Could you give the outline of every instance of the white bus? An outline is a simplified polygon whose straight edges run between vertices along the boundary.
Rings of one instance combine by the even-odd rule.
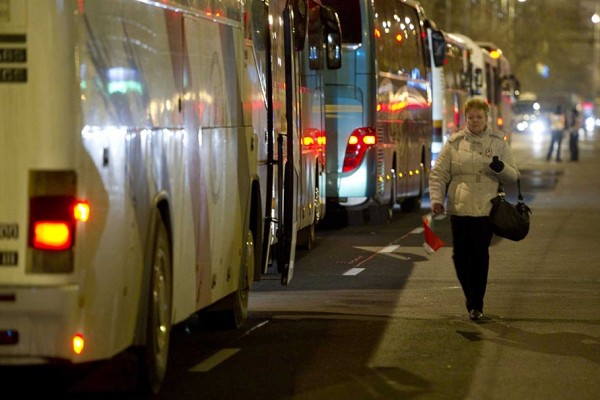
[[[342,45],[343,65],[339,71],[325,71],[327,146],[327,195],[329,204],[352,210],[364,211],[370,221],[390,220],[394,206],[399,202],[403,211],[413,211],[420,208],[422,195],[426,192],[431,159],[431,142],[432,130],[430,85],[429,80],[431,54],[428,47],[426,19],[423,9],[417,2],[394,0],[324,0],[323,4],[332,7],[339,15],[342,28]]]
[[[483,99],[487,102],[490,108],[490,122],[494,128],[505,132],[505,140],[510,140],[510,131],[512,127],[512,116],[511,109],[516,99],[515,92],[518,87],[518,82],[512,73],[509,61],[498,47],[490,43],[476,42],[464,35],[456,33],[452,34],[466,43],[470,53],[470,59],[472,66],[470,82],[471,97],[475,97]]]
[[[517,100],[520,85],[518,80],[513,74],[510,62],[499,47],[492,43],[488,42],[478,42],[477,44],[486,52],[493,61],[486,64],[487,87],[488,89],[487,97],[490,98],[495,110],[495,126],[500,130],[504,132],[508,141],[514,124],[513,119],[513,107]]]
[[[283,283],[289,282],[293,266],[299,202],[301,115],[298,99],[315,88],[302,87],[298,75],[303,56],[335,58],[335,51],[324,52],[323,43],[312,42],[302,54],[307,29],[328,25],[319,20],[307,21],[309,5],[305,0],[220,0],[3,0],[0,11],[0,184],[5,190],[0,191],[0,365],[66,363],[75,364],[103,360],[132,349],[138,355],[143,373],[139,388],[156,393],[166,373],[170,327],[198,311],[213,307],[224,310],[231,326],[240,326],[247,313],[247,302],[252,280],[273,257],[268,251],[274,248]],[[321,37],[332,39],[328,49],[336,49],[335,34],[323,29]]]
[[[282,284],[287,285],[292,278],[296,246],[311,248],[314,239],[315,227],[326,213],[325,192],[325,108],[322,69],[338,69],[341,64],[341,33],[337,15],[330,9],[313,0],[302,0],[266,2],[259,0],[253,3],[262,6],[253,12],[255,38],[249,42],[254,44],[254,58],[258,60],[256,69],[250,68],[250,83],[253,93],[265,92],[261,99],[253,102],[252,112],[258,147],[258,172],[260,179],[264,213],[262,219],[265,227],[260,245],[262,257],[262,272],[281,272]],[[298,53],[291,62],[283,62],[292,55],[286,55],[284,10],[289,6],[309,22],[290,29],[303,39],[294,38],[293,49]]]
[[[465,41],[458,36],[447,32],[443,32],[445,44],[445,60],[443,65],[433,67],[432,76],[432,110],[434,130],[432,144],[432,164],[434,163],[445,141],[455,132],[463,127],[465,122],[463,109],[466,102],[472,95],[472,75],[473,65],[471,61],[471,51]]]

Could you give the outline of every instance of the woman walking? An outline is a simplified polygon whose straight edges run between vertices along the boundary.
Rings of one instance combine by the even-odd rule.
[[[503,138],[503,134],[488,128],[489,107],[482,99],[472,99],[465,104],[466,128],[451,136],[441,151],[431,174],[429,183],[432,212],[436,215],[445,212],[450,215],[453,243],[453,259],[456,273],[466,299],[466,307],[471,320],[480,320],[483,316],[484,299],[487,283],[489,264],[489,248],[493,234],[489,215],[492,205],[490,200],[495,197],[500,183],[514,182],[518,179],[519,171],[513,160],[509,145]],[[447,196],[447,210],[443,205]]]

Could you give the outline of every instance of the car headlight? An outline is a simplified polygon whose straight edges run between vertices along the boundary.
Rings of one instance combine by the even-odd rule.
[[[542,121],[538,120],[535,121],[530,124],[530,130],[535,134],[540,134],[545,131],[546,128],[544,123]]]

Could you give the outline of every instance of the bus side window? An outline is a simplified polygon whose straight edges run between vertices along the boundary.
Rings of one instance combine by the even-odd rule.
[[[457,88],[456,87],[454,64],[455,59],[454,56],[453,48],[449,47],[446,52],[446,60],[447,62],[444,68],[445,84],[446,88],[451,89]]]
[[[425,77],[424,68],[425,63],[423,53],[424,46],[421,37],[419,17],[416,10],[403,3],[397,3],[403,11],[397,14],[405,16],[400,22],[400,27],[403,33],[403,37],[401,41],[402,48],[404,52],[404,60],[405,64],[404,71],[410,74],[412,78],[421,78]]]
[[[470,93],[472,93],[473,77],[473,65],[471,61],[471,53],[467,50],[463,50],[461,59],[462,58],[463,63],[462,66],[462,80],[463,88],[469,90]]]
[[[472,94],[481,94],[481,89],[483,86],[483,78],[484,80],[483,72],[481,68],[476,68],[474,74],[475,85],[474,86],[474,93]]]
[[[308,19],[308,9],[307,0],[290,0],[289,3],[291,8],[293,12],[293,35],[294,49],[297,51],[302,51],[304,48],[304,44],[306,39]]]
[[[486,87],[487,91],[486,92],[488,100],[490,104],[496,104],[495,87],[495,75],[494,70],[495,68],[486,63]]]
[[[376,50],[378,67],[379,71],[386,72],[390,72],[393,70],[389,54],[396,54],[396,50],[392,47],[394,44],[390,40],[391,35],[389,34],[390,28],[387,27],[388,15],[394,11],[390,12],[386,8],[393,6],[388,2],[381,0],[379,0],[374,3],[374,29],[375,40],[374,42]],[[396,59],[397,60],[401,59],[403,56],[399,48]],[[398,73],[399,69],[395,69],[394,73]]]
[[[433,30],[432,28],[431,32],[432,44],[433,58],[435,67],[440,67],[444,65],[445,54],[446,48],[444,37],[442,33],[438,30]]]
[[[268,7],[263,0],[252,0],[251,10],[252,16],[251,18],[252,26],[248,28],[252,30],[252,39],[254,46],[257,51],[265,51],[268,38],[267,34],[269,33],[268,20]]]

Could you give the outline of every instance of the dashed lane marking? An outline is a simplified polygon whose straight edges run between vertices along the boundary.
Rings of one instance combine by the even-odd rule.
[[[396,249],[400,247],[400,245],[390,245],[392,246],[387,246],[378,251],[380,252],[378,253],[391,253],[395,251]]]
[[[352,268],[343,273],[344,276],[353,276],[357,275],[366,269],[364,268]]]

